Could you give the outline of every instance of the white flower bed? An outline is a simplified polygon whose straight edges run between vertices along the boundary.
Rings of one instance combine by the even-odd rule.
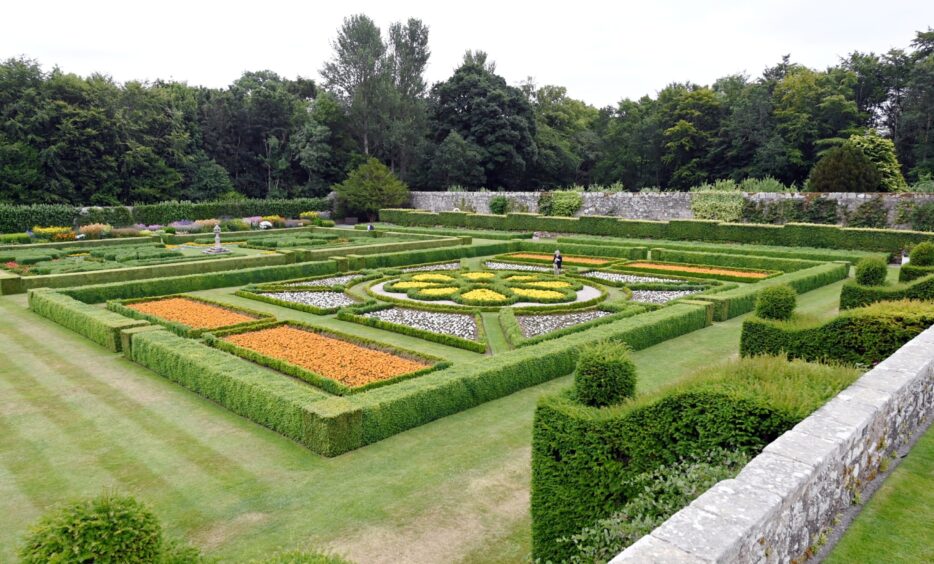
[[[680,291],[662,291],[640,290],[633,290],[631,301],[638,302],[658,304],[663,304],[673,300],[691,295],[700,292],[700,290]]]
[[[509,263],[492,261],[488,261],[483,264],[487,269],[498,270],[527,271],[532,272],[552,272],[553,268],[549,267],[515,263]]]
[[[476,340],[478,336],[478,329],[473,315],[450,313],[433,312],[401,308],[390,308],[363,314],[368,317],[411,327],[435,333],[445,334],[472,340]]]
[[[591,271],[582,275],[591,278],[604,280],[624,284],[653,283],[685,283],[684,280],[669,279],[634,275],[623,274],[599,271]]]
[[[364,277],[362,274],[354,274],[325,278],[321,279],[288,284],[289,287],[309,287],[332,286],[344,285],[351,281]]]
[[[517,316],[517,320],[525,337],[532,337],[579,324],[606,316],[611,315],[610,312],[597,310],[595,311],[563,314],[543,315],[533,315]]]
[[[459,270],[461,266],[459,262],[452,262],[443,264],[412,267],[402,269],[402,272],[422,272],[429,271],[452,270]]]
[[[314,292],[275,292],[263,293],[262,295],[278,299],[287,302],[311,306],[326,309],[354,305],[356,302],[341,292],[328,291]]]

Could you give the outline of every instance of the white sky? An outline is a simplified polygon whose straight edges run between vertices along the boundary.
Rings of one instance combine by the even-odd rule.
[[[720,76],[743,71],[755,76],[789,52],[794,61],[822,70],[853,50],[883,52],[893,47],[907,48],[916,31],[934,26],[934,2],[927,0],[832,0],[608,1],[518,2],[475,0],[464,2],[426,1],[360,1],[328,2],[163,0],[151,2],[84,0],[4,0],[0,8],[0,55],[2,59],[22,55],[38,60],[47,70],[57,65],[66,71],[85,75],[99,71],[119,81],[164,78],[215,87],[227,86],[244,71],[269,69],[290,78],[300,75],[320,80],[318,72],[331,53],[330,43],[345,16],[365,12],[384,29],[392,22],[417,16],[429,26],[432,55],[427,74],[429,84],[449,77],[467,48],[487,51],[508,83],[517,84],[530,75],[538,85],[553,84],[567,86],[570,95],[597,106],[611,105],[623,98],[652,94],[674,80],[708,84]]]

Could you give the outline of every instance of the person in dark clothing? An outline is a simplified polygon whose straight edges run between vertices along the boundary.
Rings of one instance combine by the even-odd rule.
[[[555,250],[553,261],[554,271],[554,275],[560,275],[562,266],[563,259],[561,254],[559,250]]]

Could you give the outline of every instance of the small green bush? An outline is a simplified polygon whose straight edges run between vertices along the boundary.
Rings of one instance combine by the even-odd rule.
[[[33,526],[20,553],[23,564],[58,562],[100,562],[147,563],[158,562],[163,548],[162,529],[155,515],[144,505],[132,498],[112,495],[104,495],[97,498],[73,503],[49,513]]]
[[[563,191],[545,192],[541,193],[538,204],[540,213],[545,216],[573,217],[583,204],[583,198],[581,192],[574,190],[561,190]]]
[[[910,264],[917,266],[934,266],[934,243],[927,242],[919,244],[913,248],[910,254]]]
[[[509,201],[506,196],[502,195],[497,195],[492,197],[489,203],[489,209],[492,214],[503,215],[508,212],[509,205]]]
[[[790,318],[794,311],[796,304],[796,298],[797,294],[794,289],[787,285],[779,285],[767,288],[761,291],[758,295],[756,302],[755,312],[757,316],[767,319],[785,320]]]
[[[636,368],[629,356],[629,348],[622,344],[603,341],[586,346],[581,351],[575,375],[575,387],[578,399],[584,404],[595,407],[602,407],[618,403],[634,395],[636,382]]]
[[[862,285],[871,286],[876,286],[881,285],[885,282],[887,274],[887,264],[881,260],[873,258],[864,258],[857,263],[855,269],[855,277],[857,282]]]
[[[912,229],[919,231],[934,231],[934,201],[927,201],[929,202],[920,203],[914,206],[909,215],[909,219]]]

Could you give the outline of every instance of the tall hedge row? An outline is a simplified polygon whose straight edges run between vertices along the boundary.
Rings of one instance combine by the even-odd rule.
[[[697,296],[695,299],[714,303],[714,318],[718,321],[723,321],[753,310],[758,293],[764,288],[778,285],[787,284],[800,294],[844,279],[848,276],[849,264],[840,262],[824,264],[805,269],[764,280],[760,282],[713,294]]]
[[[574,544],[558,542],[614,512],[639,491],[632,491],[632,477],[689,456],[702,456],[716,447],[755,453],[857,378],[857,371],[763,357],[708,371],[676,385],[610,408],[590,408],[574,400],[570,391],[541,398],[533,422],[532,482],[531,497],[533,558],[553,562],[567,561],[574,551]]]
[[[820,265],[822,261],[803,260],[799,259],[749,255],[741,255],[707,252],[672,250],[660,248],[652,248],[651,253],[652,260],[718,266],[774,270],[786,272],[793,272]]]
[[[907,299],[924,300],[934,300],[934,274],[929,274],[923,277],[915,279],[909,282],[901,282],[897,284],[878,286],[863,286],[852,280],[845,283],[841,291],[840,304],[841,309],[855,308],[871,304],[876,302]]]
[[[140,223],[149,225],[156,224],[165,224],[184,219],[194,220],[227,217],[246,217],[268,215],[280,215],[290,218],[297,218],[302,211],[324,211],[330,209],[330,201],[325,198],[300,198],[296,199],[250,199],[226,202],[204,202],[172,201],[128,207],[123,206],[88,208],[82,214],[82,208],[63,204],[44,204],[22,205],[0,204],[0,233],[24,232],[35,226],[70,226],[75,224],[108,223],[117,226],[125,226]]]
[[[934,323],[934,302],[904,300],[878,303],[865,307],[847,310],[828,322],[804,323],[795,320],[785,321],[768,320],[756,317],[745,320],[743,324],[740,345],[741,356],[770,355],[786,354],[790,358],[827,362],[832,361],[871,366],[886,358]]]
[[[502,230],[539,231],[625,237],[746,243],[783,246],[865,250],[892,253],[925,241],[934,241],[934,233],[902,230],[847,228],[837,226],[790,223],[783,225],[736,224],[705,220],[674,220],[666,222],[639,221],[602,217],[561,218],[541,216],[536,214],[506,214],[505,216],[483,215],[482,228]],[[441,214],[401,209],[380,209],[380,220],[401,225],[418,225],[423,226],[442,225]],[[443,226],[448,227],[470,227],[474,214],[445,215]]]
[[[147,321],[133,319],[87,304],[55,291],[42,289],[30,291],[28,295],[29,306],[32,311],[57,323],[103,346],[113,352],[119,352],[121,348],[120,330],[149,325]]]

